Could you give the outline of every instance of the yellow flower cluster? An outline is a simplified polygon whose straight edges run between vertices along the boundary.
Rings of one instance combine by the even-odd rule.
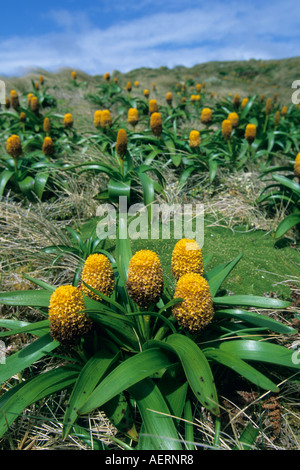
[[[195,130],[192,130],[189,135],[189,146],[192,148],[197,148],[200,146],[201,138],[200,140],[200,135],[199,131]]]
[[[90,330],[92,325],[91,321],[85,312],[85,306],[82,291],[71,285],[65,285],[57,288],[51,295],[49,309],[50,331],[52,337],[63,344],[68,344],[73,345],[81,337],[87,334]]]
[[[19,105],[20,105],[19,100],[19,96],[16,90],[11,90],[10,95],[10,103],[12,108],[14,109],[18,109]]]
[[[65,128],[72,128],[74,123],[72,114],[70,113],[68,113],[64,115],[64,119],[63,124]]]
[[[212,120],[212,110],[209,108],[203,108],[201,112],[201,114],[200,118],[202,123],[207,124],[211,122]]]
[[[171,106],[172,104],[173,96],[171,92],[167,92],[166,96],[166,100],[167,104]]]
[[[294,165],[294,173],[296,177],[300,178],[300,152],[299,152],[296,157]]]
[[[233,128],[234,128],[238,127],[239,121],[239,117],[237,113],[235,112],[231,112],[233,113],[229,113],[227,119],[231,121],[232,127]]]
[[[224,119],[222,123],[222,134],[224,138],[224,139],[229,140],[231,136],[232,130],[232,124],[231,120],[227,119]]]
[[[43,123],[43,128],[44,132],[49,133],[51,129],[51,125],[50,120],[48,117],[45,117]]]
[[[163,272],[159,258],[156,253],[150,250],[140,250],[131,258],[128,270],[128,277],[126,285],[129,294],[133,301],[137,303],[142,308],[147,308],[150,304],[154,304],[158,302],[163,292]]]
[[[128,139],[127,135],[126,130],[122,129],[119,129],[117,136],[116,145],[116,151],[118,155],[122,158],[125,156],[127,149]]]
[[[135,108],[130,108],[128,111],[128,123],[133,126],[133,127],[137,125],[139,118],[139,114],[137,109]]]
[[[96,110],[94,114],[94,125],[96,128],[100,128],[101,126],[101,115],[102,111],[100,110]]]
[[[174,299],[179,298],[185,299],[183,301],[178,303],[173,306],[172,312],[179,324],[185,328],[192,332],[197,332],[203,329],[212,321],[214,314],[213,302],[208,283],[201,275],[193,272],[188,272],[180,277],[177,283],[174,295]]]
[[[86,295],[97,300],[101,300],[101,297],[93,292],[85,285],[83,283],[98,291],[106,296],[110,296],[113,290],[114,286],[114,277],[113,270],[111,264],[109,260],[105,255],[96,253],[89,256],[86,260],[83,268],[81,277],[82,283],[82,292]]]
[[[100,124],[103,129],[107,128],[112,126],[112,119],[110,111],[108,109],[104,109],[101,113],[100,118]]]
[[[171,272],[175,279],[178,279],[184,274],[191,272],[197,273],[202,275],[204,271],[203,259],[202,252],[198,244],[195,240],[183,238],[177,242],[174,248],[172,253],[171,266]]]
[[[7,140],[6,149],[8,154],[15,159],[17,159],[22,153],[22,147],[20,138],[18,135],[12,134]]]
[[[43,153],[46,157],[52,156],[54,153],[54,145],[52,139],[49,137],[45,137],[43,143],[42,149]]]
[[[162,120],[161,115],[159,112],[155,112],[151,114],[150,123],[150,125],[153,135],[159,137],[162,133]]]
[[[256,137],[256,125],[254,124],[248,124],[246,127],[245,134],[245,138],[249,144],[252,144]]]
[[[155,99],[151,99],[150,101],[149,99],[149,113],[151,114],[155,112],[158,112],[158,105],[156,100]]]
[[[39,102],[37,97],[36,96],[32,96],[30,100],[30,108],[32,112],[37,113],[38,113],[39,109]]]

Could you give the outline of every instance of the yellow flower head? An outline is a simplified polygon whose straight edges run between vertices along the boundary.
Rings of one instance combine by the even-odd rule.
[[[296,177],[300,178],[300,151],[297,155],[296,160],[295,158],[294,169],[294,173]]]
[[[271,98],[268,98],[266,102],[265,108],[265,112],[268,116],[271,112],[272,108],[272,102]]]
[[[28,93],[27,98],[27,102],[28,106],[30,106],[31,100],[34,95],[32,94],[34,93]]]
[[[71,74],[71,78],[74,80],[78,79],[77,78],[77,72],[76,71],[72,71]]]
[[[211,122],[212,120],[212,110],[209,108],[203,108],[201,112],[201,114],[200,118],[202,123],[206,124]]]
[[[256,125],[254,124],[248,124],[246,127],[245,134],[245,138],[250,145],[255,139],[256,137]]]
[[[20,138],[18,135],[11,135],[7,140],[6,149],[8,154],[15,159],[19,157],[22,153],[22,148]]]
[[[125,89],[129,92],[132,90],[132,83],[131,82],[127,82]]]
[[[126,131],[127,130],[121,129],[118,131],[116,143],[116,151],[118,155],[122,158],[125,156],[127,149],[128,139]]]
[[[102,111],[100,110],[96,110],[94,114],[94,126],[97,128],[101,127],[101,115]]]
[[[128,277],[126,286],[129,294],[133,301],[138,304],[142,308],[146,308],[151,304],[158,302],[163,292],[163,272],[159,258],[156,253],[150,250],[140,250],[131,258],[128,270]]]
[[[240,103],[240,97],[237,93],[235,96],[234,94],[233,101],[233,105],[235,108],[239,107]]]
[[[137,109],[135,108],[130,108],[128,111],[128,123],[135,127],[138,122],[139,118],[139,114]]]
[[[85,335],[90,331],[92,324],[85,311],[85,306],[82,291],[71,285],[65,285],[57,288],[51,295],[49,309],[50,331],[52,337],[63,344],[73,345],[81,337]]]
[[[192,148],[196,148],[200,146],[201,138],[200,140],[200,135],[199,131],[195,130],[192,130],[189,135],[189,146]]]
[[[278,123],[279,125],[281,114],[280,116],[280,112],[279,110],[277,111],[276,112],[274,116],[274,125],[277,126],[278,126]]]
[[[201,91],[202,85],[198,83],[196,85],[196,90],[199,94]]]
[[[39,88],[39,83],[38,82],[34,82],[34,86],[35,90],[37,90],[38,92]]]
[[[83,268],[81,277],[82,283],[82,292],[86,295],[97,300],[101,301],[101,297],[93,292],[87,287],[83,283],[83,282],[92,288],[98,291],[106,296],[110,296],[113,290],[114,286],[114,277],[113,270],[111,264],[109,260],[105,255],[101,254],[91,254],[86,260]]]
[[[203,259],[202,252],[198,244],[195,240],[183,238],[177,242],[174,248],[172,253],[171,268],[171,272],[175,279],[179,279],[182,275],[190,272],[197,273],[202,275],[204,271]]]
[[[114,77],[113,81],[116,85],[118,82],[118,78],[116,77]]]
[[[39,108],[39,102],[37,97],[33,96],[30,101],[30,107],[31,111],[36,112],[34,113],[38,112]]]
[[[44,132],[49,133],[51,129],[51,125],[50,120],[48,117],[45,117],[43,123],[43,128]]]
[[[140,84],[139,85],[139,81],[135,81],[134,84],[134,86],[138,88]]]
[[[167,92],[166,97],[166,101],[168,105],[171,105],[172,103],[173,97],[172,92]]]
[[[11,106],[13,109],[17,109],[19,106],[19,96],[16,90],[11,90],[10,95],[10,100]]]
[[[45,137],[43,143],[42,150],[44,155],[48,157],[53,155],[54,153],[54,145],[52,139],[49,137]]]
[[[21,112],[19,116],[20,121],[24,123],[26,120],[26,116],[25,112]]]
[[[233,113],[229,113],[228,117],[226,118],[231,121],[232,125],[232,128],[234,128],[238,127],[239,121],[239,117],[237,113],[235,112],[231,112]]]
[[[179,324],[191,332],[197,332],[203,329],[212,321],[214,314],[213,300],[210,291],[208,283],[200,274],[190,272],[180,277],[177,283],[174,295],[174,299],[179,298],[185,299],[183,301],[178,303],[173,306],[172,312]]]
[[[104,129],[112,126],[112,119],[111,114],[109,110],[106,109],[101,112],[100,121],[101,127],[104,128]]]
[[[41,74],[39,77],[39,81],[42,86],[44,83],[44,78]]]
[[[225,140],[226,138],[226,140],[230,139],[232,131],[232,124],[231,120],[228,119],[224,119],[222,123],[222,134]]]
[[[155,99],[151,99],[150,101],[149,99],[149,113],[151,114],[155,112],[158,112],[158,105],[156,100]]]
[[[241,109],[243,109],[247,104],[249,100],[248,98],[244,98],[241,103]]]
[[[281,114],[282,116],[286,116],[288,111],[288,107],[287,106],[283,106],[281,110]]]
[[[107,71],[104,75],[104,80],[108,82],[109,80],[110,82],[110,75]]]
[[[157,112],[155,112],[151,114],[150,122],[150,126],[153,134],[155,136],[160,136],[162,133],[162,121],[161,114]]]
[[[68,113],[64,115],[64,119],[63,124],[65,128],[72,128],[74,123],[73,117],[71,113]]]
[[[147,89],[145,89],[143,93],[143,95],[146,97],[144,98],[148,98],[150,94],[149,90]]]

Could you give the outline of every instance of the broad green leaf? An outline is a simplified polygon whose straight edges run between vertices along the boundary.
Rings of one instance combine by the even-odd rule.
[[[215,313],[215,317],[227,318],[233,318],[244,321],[259,327],[264,327],[272,331],[282,334],[297,334],[295,329],[269,317],[265,315],[254,312],[237,309],[228,309],[226,310],[217,310]]]
[[[14,291],[0,292],[0,304],[17,306],[40,307],[48,307],[50,302],[51,291],[43,289],[39,290]]]
[[[17,327],[15,325],[12,330],[8,332],[2,332],[0,333],[0,337],[5,337],[11,335],[23,333],[30,333],[36,336],[46,335],[49,331],[49,320],[44,320],[38,322],[32,323],[28,323],[25,325]],[[6,328],[10,328],[9,320],[7,320],[6,327]],[[0,326],[6,325],[0,321]]]
[[[273,179],[283,185],[290,189],[297,194],[298,197],[300,197],[300,186],[297,182],[290,179],[282,175],[273,175]]]
[[[251,450],[259,434],[259,430],[258,428],[254,428],[252,424],[248,423],[246,427],[242,432],[240,436],[238,444],[236,444],[233,448],[233,450]]]
[[[116,361],[118,355],[112,354],[106,348],[99,351],[92,357],[89,360],[85,365],[79,375],[71,394],[66,412],[64,417],[63,440],[68,435],[72,426],[78,417],[77,410],[82,406],[103,376],[111,364]]]
[[[287,233],[288,231],[294,227],[299,224],[300,226],[300,214],[290,214],[282,220],[280,224],[278,226],[275,233],[275,238],[277,239],[281,237]]]
[[[0,198],[2,197],[3,193],[8,182],[14,173],[14,172],[7,169],[3,170],[3,171],[0,176]]]
[[[1,365],[0,370],[0,382],[4,382],[14,375],[30,366],[32,364],[39,360],[53,350],[58,347],[60,343],[53,340],[49,333],[39,338],[32,343],[12,355],[7,357],[5,364]]]
[[[275,392],[279,391],[276,385],[264,375],[241,359],[230,353],[221,349],[213,348],[209,348],[203,352],[208,359],[212,359],[217,362],[233,370],[262,389],[269,390]]]
[[[279,299],[263,297],[251,295],[229,295],[231,296],[215,297],[213,299],[215,305],[226,305],[245,306],[263,308],[269,309],[278,308],[285,308],[290,306],[290,302],[283,301]]]
[[[209,283],[211,295],[214,297],[217,293],[221,285],[230,273],[232,270],[240,260],[243,254],[239,254],[235,259],[226,265],[221,271],[217,272],[214,276],[210,276],[209,279]]]
[[[285,347],[276,344],[251,340],[234,340],[223,342],[220,346],[221,350],[229,353],[243,360],[257,361],[280,365],[291,368],[300,369],[300,365],[298,361],[294,360],[293,351]]]
[[[143,434],[145,435],[140,436],[138,448],[140,450],[182,450],[182,446],[168,407],[159,389],[151,379],[145,379],[129,388],[129,390],[136,401],[143,423]]]
[[[59,390],[65,389],[75,381],[79,371],[69,367],[60,367],[41,374],[34,378],[26,382],[24,382],[22,387],[18,387],[15,393],[11,394],[10,398],[5,402],[1,408],[0,415],[0,438],[5,433],[13,422],[22,412],[25,408],[44,397]]]
[[[101,382],[92,393],[88,399],[78,412],[80,414],[85,414],[101,406],[115,396],[142,380],[162,369],[168,368],[176,362],[174,356],[172,357],[160,349],[156,348],[152,348],[141,352],[127,359],[119,365],[107,376]]]

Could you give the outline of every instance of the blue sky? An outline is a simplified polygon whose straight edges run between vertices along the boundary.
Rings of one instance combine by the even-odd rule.
[[[20,75],[35,67],[39,67],[53,72],[63,67],[69,67],[92,74],[101,74],[115,70],[126,72],[136,68],[184,65],[188,67],[204,62],[221,60],[276,59],[300,56],[300,0],[226,0],[188,0],[184,1],[128,0],[92,0],[32,1],[28,0],[12,3],[6,2],[0,6],[1,25],[0,36],[0,75]]]

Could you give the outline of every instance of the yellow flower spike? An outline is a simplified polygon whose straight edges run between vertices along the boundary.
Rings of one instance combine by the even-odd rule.
[[[103,77],[105,81],[109,82],[111,77],[110,76],[109,72],[106,72]]]
[[[287,106],[283,106],[281,110],[281,114],[282,116],[286,116],[288,111],[288,107]]]
[[[144,97],[148,99],[150,94],[149,90],[147,89],[146,88],[143,92]]]
[[[10,99],[11,107],[14,109],[18,109],[20,103],[19,102],[19,96],[16,90],[11,90],[10,95]]]
[[[272,108],[272,102],[271,98],[268,98],[266,102],[265,109],[266,116],[267,114],[268,116],[271,112]]]
[[[128,139],[127,135],[126,130],[122,129],[119,129],[117,136],[116,145],[116,151],[120,158],[123,159],[126,153],[127,149]]]
[[[241,103],[241,109],[245,109],[244,108],[247,104],[249,101],[249,99],[248,98],[244,98]]]
[[[26,116],[25,112],[21,112],[19,115],[20,122],[24,123],[26,120]]]
[[[201,114],[200,119],[203,124],[207,124],[211,122],[212,120],[212,110],[209,108],[203,108],[201,112]]]
[[[232,124],[231,120],[227,119],[224,119],[222,123],[222,134],[225,140],[229,140],[231,136],[232,130]]]
[[[150,125],[153,135],[158,137],[161,136],[162,132],[162,118],[160,113],[156,112],[155,112],[151,114],[150,123]]]
[[[52,139],[49,137],[45,137],[43,143],[42,148],[43,154],[47,157],[52,156],[54,153],[54,145]]]
[[[36,96],[32,96],[30,102],[30,108],[32,112],[37,113],[38,113],[39,109],[39,102],[37,97]]]
[[[43,123],[43,128],[44,132],[49,133],[51,129],[51,125],[50,120],[48,117],[45,117]]]
[[[199,131],[195,130],[192,130],[189,135],[189,144],[190,148],[197,148],[200,146],[201,138],[200,140],[200,135]]]
[[[199,94],[201,92],[202,86],[201,84],[197,83],[196,86],[196,90]]]
[[[101,126],[101,116],[102,110],[96,110],[94,114],[94,125],[96,128],[100,128]]]
[[[139,120],[139,114],[137,109],[135,108],[130,108],[128,111],[128,123],[134,127],[136,126]]]
[[[63,344],[68,345],[74,345],[78,339],[87,334],[91,329],[92,323],[85,311],[85,306],[82,292],[77,288],[71,285],[65,285],[57,288],[52,294],[50,298],[49,313],[50,329],[50,333],[53,338]]]
[[[77,72],[76,71],[72,71],[71,74],[72,81],[73,79],[75,81],[77,78]]]
[[[167,104],[170,106],[172,105],[173,97],[172,93],[171,92],[167,92],[166,94],[166,98],[165,96]]]
[[[256,137],[256,125],[254,124],[248,124],[246,127],[245,134],[245,138],[249,144],[252,144]]]
[[[174,298],[181,298],[185,300],[176,304],[172,307],[172,312],[179,325],[193,333],[201,331],[212,321],[214,314],[213,300],[210,291],[208,282],[199,274],[190,272],[180,277],[177,283],[174,295]]]
[[[233,113],[229,113],[228,117],[226,118],[231,121],[232,125],[232,128],[234,128],[238,127],[239,121],[239,117],[237,113],[235,112],[231,112]]]
[[[237,93],[235,96],[234,94],[233,101],[233,105],[236,109],[237,108],[240,106],[240,97]]]
[[[21,156],[22,152],[22,147],[20,137],[17,135],[13,134],[7,139],[6,146],[7,153],[16,160],[17,158]]]
[[[82,283],[81,288],[83,293],[88,296],[96,300],[102,301],[101,300],[100,296],[94,293],[86,286],[83,283],[85,283],[92,288],[98,291],[104,295],[109,297],[113,291],[114,285],[114,277],[113,270],[111,264],[109,260],[105,255],[101,254],[91,254],[86,260],[83,268],[81,277]]]
[[[126,285],[129,295],[134,302],[141,308],[147,308],[150,304],[154,304],[158,302],[163,292],[163,273],[160,261],[158,255],[154,252],[150,250],[140,250],[132,256],[129,264],[128,273],[128,277]]]
[[[135,81],[134,84],[135,87],[138,88],[140,84],[139,81]]]
[[[195,94],[192,94],[190,97],[191,102],[194,103],[197,101],[197,98]]]
[[[171,266],[171,272],[175,279],[179,279],[182,275],[191,272],[203,275],[204,269],[202,252],[198,244],[195,240],[183,238],[177,242],[174,248],[172,253]]]
[[[102,111],[100,117],[100,124],[103,129],[107,128],[112,126],[112,119],[111,114],[109,110],[106,109]]]
[[[154,99],[150,99],[149,102],[149,113],[151,114],[155,112],[158,112],[158,105],[156,100]]]
[[[274,124],[276,128],[280,122],[281,115],[279,110],[277,111],[276,112],[274,116]]]
[[[65,128],[72,128],[74,123],[73,117],[71,113],[66,113],[64,116],[63,124]]]
[[[294,175],[299,178],[300,178],[300,152],[299,152],[296,157],[294,165]]]
[[[34,82],[34,87],[37,92],[39,89],[39,83],[38,82]]]
[[[125,89],[129,92],[131,92],[132,88],[132,83],[131,82],[127,82]]]
[[[39,77],[39,81],[42,86],[44,83],[44,78],[41,74]]]
[[[32,94],[34,93],[28,93],[27,98],[27,102],[28,106],[30,106],[31,100],[34,95]]]

